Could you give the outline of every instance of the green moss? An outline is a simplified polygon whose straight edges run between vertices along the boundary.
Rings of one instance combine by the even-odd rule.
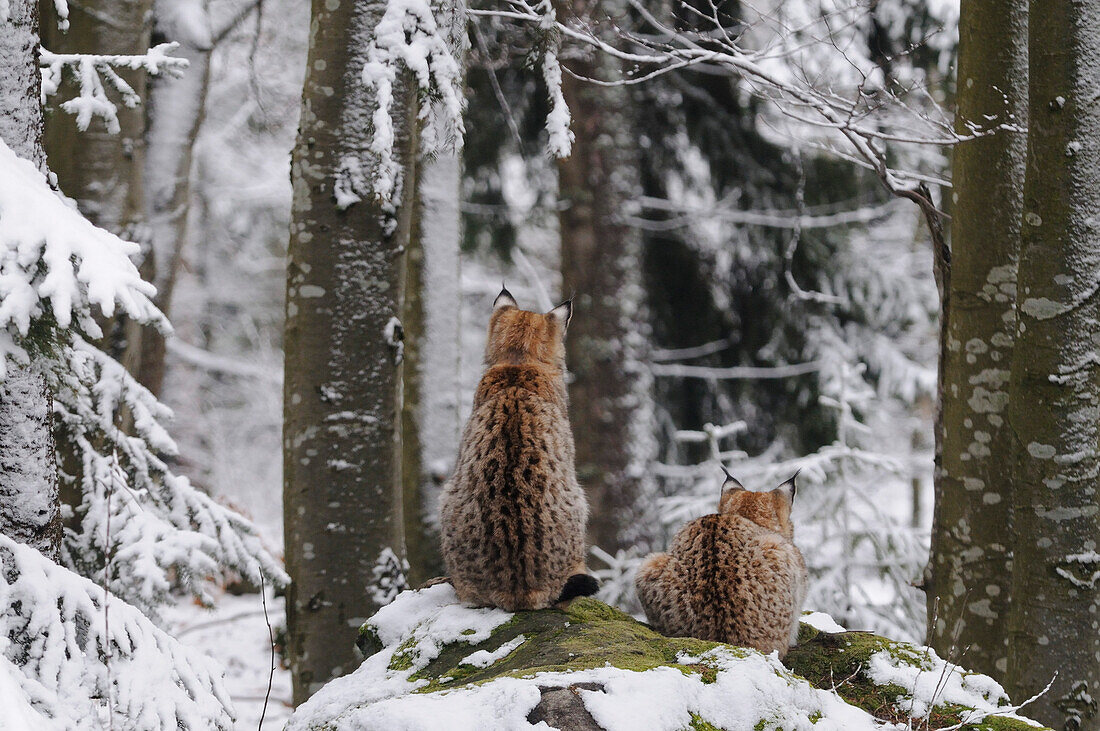
[[[705,663],[677,664],[677,656],[683,653],[699,655],[715,647],[717,643],[688,638],[667,638],[622,612],[595,600],[584,598],[576,601],[565,611],[552,609],[517,613],[511,620],[495,630],[488,640],[477,644],[455,643],[445,646],[437,657],[411,677],[430,681],[419,692],[428,692],[465,683],[480,683],[504,676],[518,677],[541,672],[561,672],[596,668],[608,665],[628,670],[643,671],[662,666],[675,667],[686,673],[699,674],[704,682],[714,682],[718,671]],[[508,655],[485,669],[461,664],[462,659],[479,649],[492,652],[523,634],[527,639]],[[406,648],[395,651],[393,666]]]
[[[689,727],[690,731],[724,731],[719,727],[714,725],[707,721],[697,714],[691,713],[691,723]]]
[[[388,666],[389,670],[401,671],[410,669],[413,664],[412,650],[417,645],[416,638],[410,637],[395,650]]]

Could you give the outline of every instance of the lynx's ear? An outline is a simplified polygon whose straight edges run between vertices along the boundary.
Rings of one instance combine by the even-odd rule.
[[[800,471],[799,468],[791,478],[779,485],[776,489],[787,497],[788,501],[792,504],[796,493],[796,479]]]
[[[558,322],[561,326],[564,333],[571,319],[572,313],[572,300],[568,300],[547,312],[547,317]]]
[[[744,486],[734,477],[730,473],[723,465],[722,469],[725,476],[725,479],[722,486],[722,490],[723,494],[729,491],[745,490]]]
[[[729,500],[736,493],[747,490],[742,484],[728,472],[723,465],[722,469],[725,476],[725,479],[722,485],[719,503],[719,513],[725,513]]]
[[[514,298],[508,290],[502,285],[502,289],[494,301],[493,306],[494,311],[507,308],[519,308]]]

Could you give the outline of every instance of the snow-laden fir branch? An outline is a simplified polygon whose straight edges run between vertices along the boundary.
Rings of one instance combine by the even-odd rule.
[[[6,373],[9,361],[26,364],[32,323],[50,320],[59,328],[74,326],[92,339],[102,335],[94,317],[95,310],[109,318],[118,308],[139,321],[152,323],[167,332],[168,322],[152,303],[153,286],[142,280],[131,258],[140,248],[94,226],[76,211],[74,205],[55,192],[33,164],[20,158],[0,140],[0,380]]]
[[[81,527],[66,531],[63,546],[66,562],[87,574],[110,554],[112,571],[109,581],[110,590],[154,618],[175,585],[186,590],[201,601],[208,602],[208,578],[224,578],[233,571],[258,586],[264,581],[284,586],[289,580],[276,557],[265,546],[251,522],[192,486],[187,478],[173,473],[161,455],[176,455],[176,445],[160,423],[171,414],[116,361],[76,337],[66,362],[50,376],[60,441],[69,445],[82,462],[79,474],[62,478],[77,483],[84,500],[75,508]],[[116,427],[126,414],[134,426],[125,434]],[[108,518],[112,522],[109,536],[106,528]]]
[[[462,116],[463,106],[461,68],[435,18],[429,0],[389,0],[382,18],[375,29],[362,72],[362,82],[375,93],[377,106],[372,118],[374,128],[371,143],[371,151],[380,159],[374,174],[375,193],[385,200],[390,199],[398,188],[400,169],[394,158],[395,131],[392,116],[394,86],[402,67],[412,72],[420,91],[430,99],[438,100],[440,114],[430,115],[428,106],[420,111],[421,118],[445,125],[445,130],[435,130],[430,137],[438,141],[451,140],[452,145],[457,146],[464,131]]]
[[[166,74],[172,76],[180,76],[189,64],[188,60],[168,55],[180,45],[174,41],[157,45],[141,55],[55,54],[44,48],[39,49],[42,78],[42,101],[57,93],[67,68],[75,79],[78,87],[78,97],[61,102],[61,109],[75,116],[79,131],[86,131],[94,117],[101,117],[109,133],[116,134],[120,131],[116,104],[107,96],[107,87],[118,93],[125,107],[132,108],[141,104],[140,95],[117,73],[116,69],[143,69],[150,75]]]
[[[104,599],[102,587],[57,565],[33,549],[0,535],[0,688],[19,692],[0,694],[5,699],[4,720],[12,721],[11,710],[35,721],[24,728],[78,730],[105,729],[108,712],[121,722],[119,728],[148,729],[232,729],[232,706],[215,662],[186,648],[151,623],[136,608],[110,597],[111,625],[103,623]],[[110,657],[109,675],[105,660]]]
[[[114,571],[108,585],[113,592],[152,615],[178,584],[200,599],[206,599],[206,580],[232,571],[259,584],[261,576],[278,585],[288,581],[276,558],[265,548],[251,523],[201,492],[169,468],[164,458],[176,454],[176,446],[162,425],[171,414],[116,361],[87,342],[102,335],[94,314],[112,315],[117,308],[137,322],[170,329],[164,317],[151,301],[155,288],[142,280],[131,258],[139,248],[91,224],[50,188],[42,174],[0,142],[0,326],[0,342],[5,370],[9,360],[20,366],[31,364],[44,375],[53,397],[59,443],[77,462],[63,478],[80,488],[81,504],[74,506],[80,528],[66,533],[63,552],[70,568],[92,577],[111,555]],[[113,526],[109,538],[105,529],[109,510]],[[109,490],[118,494],[107,500]]]

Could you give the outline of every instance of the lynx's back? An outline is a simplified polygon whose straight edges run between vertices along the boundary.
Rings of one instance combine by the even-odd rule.
[[[793,480],[768,493],[750,493],[730,478],[723,490],[719,512],[687,523],[676,536],[668,553],[653,554],[640,566],[635,585],[649,621],[659,630],[670,635],[694,637],[751,647],[767,652],[778,651],[782,657],[797,634],[798,620],[807,585],[807,574],[801,553],[793,543],[790,509],[794,491]]]
[[[487,368],[476,391],[472,413],[463,434],[454,478],[445,486],[441,506],[443,557],[459,598],[473,604],[499,606],[510,611],[546,607],[557,599],[570,575],[583,570],[584,539],[587,504],[574,472],[574,443],[569,423],[564,373],[564,336],[570,313],[569,303],[543,314],[520,310],[505,289],[497,299],[490,324],[486,356]]]

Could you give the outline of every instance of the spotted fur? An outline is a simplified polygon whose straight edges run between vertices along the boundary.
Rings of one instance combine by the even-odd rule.
[[[441,498],[442,554],[459,598],[475,605],[496,606],[510,611],[548,607],[559,597],[570,575],[583,571],[584,538],[588,504],[575,476],[573,438],[568,419],[565,373],[564,338],[572,307],[568,302],[544,314],[520,310],[506,289],[498,297],[491,317],[485,357],[487,368],[477,389],[471,416],[463,433],[457,467]]]
[[[678,532],[668,552],[649,555],[636,573],[635,586],[648,620],[657,630],[672,636],[688,636],[755,648],[766,653],[777,651],[781,658],[794,642],[808,579],[803,557],[794,543],[790,513],[794,492],[794,478],[772,492],[748,492],[730,477],[724,485],[718,512],[690,522]]]

